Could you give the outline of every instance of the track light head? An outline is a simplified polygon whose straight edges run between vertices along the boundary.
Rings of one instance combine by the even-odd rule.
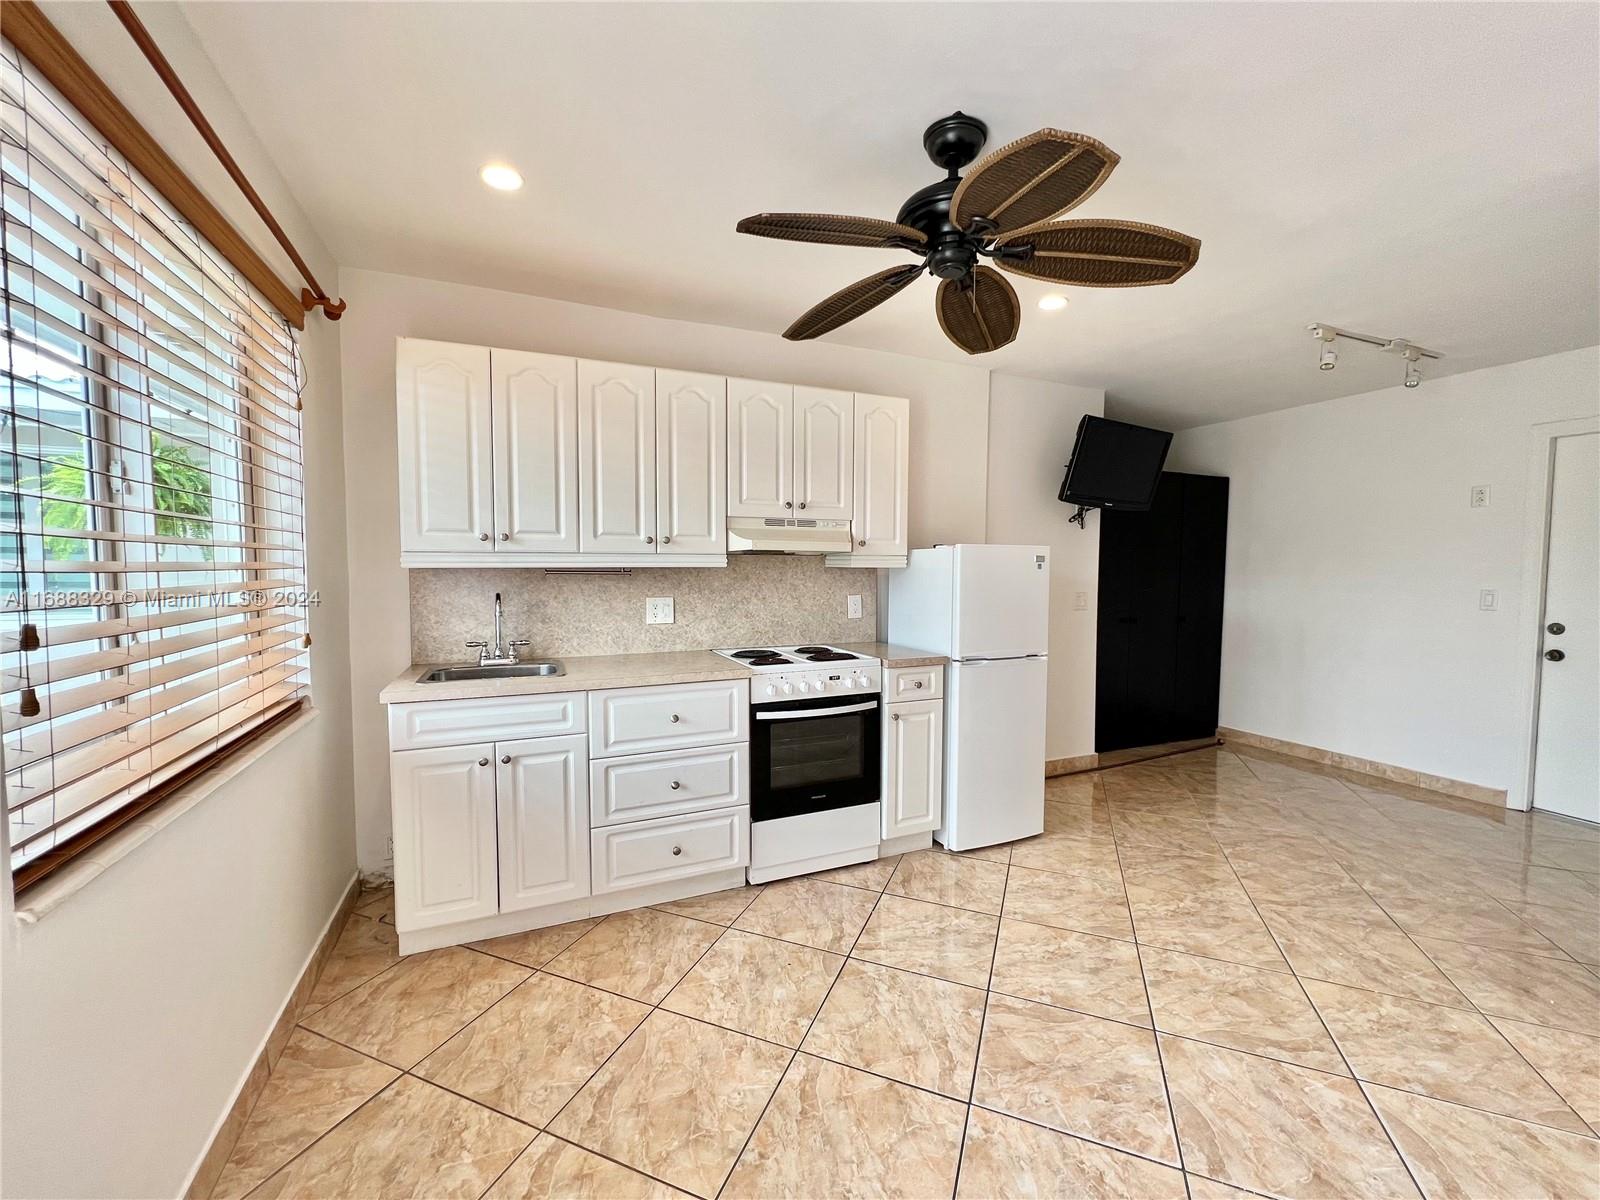
[[[1319,369],[1323,371],[1330,371],[1336,368],[1338,355],[1334,345],[1331,341],[1322,343],[1319,359]]]
[[[1408,358],[1403,385],[1407,388],[1415,388],[1419,386],[1422,380],[1419,367],[1416,361]]]

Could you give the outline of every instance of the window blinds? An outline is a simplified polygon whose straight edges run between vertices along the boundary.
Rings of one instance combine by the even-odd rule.
[[[298,351],[284,320],[62,101],[7,42],[0,45],[4,370],[0,433],[0,712],[11,861],[21,886],[169,784],[301,702],[307,687],[306,582]]]

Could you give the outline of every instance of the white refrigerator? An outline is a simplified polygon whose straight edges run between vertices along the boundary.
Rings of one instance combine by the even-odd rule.
[[[1048,548],[1036,546],[958,544],[911,551],[906,569],[890,572],[887,633],[892,643],[949,656],[946,685],[944,811],[935,838],[949,850],[964,850],[1012,841],[1044,831],[1045,718],[1049,593]]]

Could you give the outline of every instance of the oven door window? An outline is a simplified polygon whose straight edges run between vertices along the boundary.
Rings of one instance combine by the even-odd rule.
[[[757,709],[752,732],[752,820],[766,820],[878,801],[880,797],[880,706],[824,700],[799,702],[778,712],[773,708]],[[844,707],[855,711],[832,713],[827,710]],[[808,707],[820,710],[816,715],[803,715]],[[764,713],[781,719],[761,719]]]

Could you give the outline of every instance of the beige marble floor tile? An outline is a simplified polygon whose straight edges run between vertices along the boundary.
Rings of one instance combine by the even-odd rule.
[[[534,968],[542,967],[600,923],[601,918],[590,918],[504,936],[469,944],[475,949]]]
[[[414,955],[301,1021],[306,1027],[389,1064],[409,1069],[531,974],[522,966],[455,946]]]
[[[1496,898],[1516,902],[1574,909],[1595,916],[1600,916],[1600,875],[1538,866],[1526,866],[1519,869],[1513,876],[1501,878],[1486,874],[1481,883],[1483,889]]]
[[[1491,1018],[1491,1022],[1596,1133],[1600,1135],[1600,1038],[1506,1018]]]
[[[734,923],[735,928],[839,953],[847,953],[862,929],[877,900],[877,895],[861,888],[805,878],[786,880],[768,885],[761,896]]]
[[[425,1059],[415,1070],[415,1074],[520,1120],[542,1127],[649,1014],[648,1005],[551,975],[540,974],[530,978]]]
[[[894,872],[900,856],[896,855],[827,870],[807,876],[812,879],[842,884],[876,892],[882,892]]]
[[[731,925],[762,892],[761,886],[746,886],[670,902],[666,902],[652,906],[657,910],[725,926]]]
[[[1263,905],[1259,909],[1295,972],[1299,975],[1460,1008],[1472,1008],[1470,1002],[1408,937],[1397,930],[1385,930],[1313,914],[1304,910],[1286,910]]]
[[[546,971],[651,1004],[659,1002],[723,932],[719,926],[650,909],[640,909],[612,914],[546,965]]]
[[[1600,965],[1600,919],[1581,911],[1524,904],[1513,901],[1502,901],[1512,912],[1541,933],[1561,950],[1578,961],[1592,965]]]
[[[1188,1173],[1185,1178],[1188,1186],[1190,1200],[1253,1200],[1258,1194],[1192,1173]]]
[[[1093,876],[1011,867],[1006,885],[1004,917],[1128,940],[1133,938],[1133,926],[1121,880],[1111,881]]]
[[[661,1003],[662,1008],[792,1047],[799,1045],[844,962],[844,957],[814,948],[729,929]]]
[[[540,1134],[485,1195],[484,1200],[689,1200],[686,1193],[548,1134]]]
[[[399,959],[397,932],[394,927],[374,919],[353,915],[347,920],[307,1002],[305,1012],[315,1011],[393,966]]]
[[[1011,856],[1012,843],[1005,843],[991,846],[979,847],[953,852],[965,856],[1002,864],[1009,864]]]
[[[1044,816],[1044,832],[1099,842],[1115,848],[1115,840],[1109,809],[1103,802],[1087,804],[1053,802],[1047,798]]]
[[[1565,956],[1557,946],[1537,930],[1485,895],[1475,901],[1462,901],[1450,898],[1379,897],[1384,908],[1397,925],[1408,933],[1495,948],[1560,958]]]
[[[1587,1125],[1484,1017],[1461,1010],[1434,1006],[1368,991],[1308,980],[1305,986],[1358,1078],[1579,1133],[1589,1133]]]
[[[986,987],[994,954],[999,919],[987,913],[951,907],[892,894],[883,895],[851,953],[853,957],[934,976],[977,987]]]
[[[1186,856],[1140,846],[1125,848],[1119,852],[1124,884],[1130,900],[1142,899],[1163,900],[1205,896],[1221,903],[1248,903],[1248,898],[1233,869],[1225,859]]]
[[[844,968],[801,1047],[809,1053],[964,1100],[969,1094],[982,1024],[985,993],[979,989],[852,959]]]
[[[356,901],[353,911],[376,921],[384,916],[393,914],[393,886],[385,887],[363,891]]]
[[[1161,1035],[1162,1055],[1187,1169],[1250,1189],[1288,1197],[1368,1197],[1374,1200],[1418,1196],[1405,1169],[1353,1080],[1193,1041]]]
[[[290,1037],[248,1119],[211,1194],[213,1200],[237,1200],[399,1076],[397,1070],[304,1030],[296,1030]]]
[[[1293,975],[1141,946],[1145,980],[1159,1030],[1338,1074],[1348,1073],[1332,1040]]]
[[[1053,1200],[1185,1200],[1184,1180],[1181,1171],[985,1109],[975,1108],[971,1112],[956,1195],[959,1200],[995,1200],[1000,1197],[1024,1197]]]
[[[1129,901],[1132,911],[1136,939],[1142,944],[1264,968],[1285,970],[1287,965],[1276,943],[1249,900],[1228,903],[1203,895],[1155,900],[1135,898],[1130,894]]]
[[[1151,1020],[1136,946],[1129,942],[1005,918],[1001,923],[991,987],[993,991],[1147,1027]]]
[[[725,1200],[784,1198],[795,1200],[856,1197],[902,1197],[908,1200],[949,1196],[955,1181],[966,1107],[955,1101],[802,1053],[790,1066],[723,1191]]]
[[[1031,869],[1103,876],[1114,881],[1120,874],[1121,870],[1116,846],[1112,842],[1082,837],[1073,833],[1048,832],[1012,845],[1009,865]]]
[[[1006,866],[965,855],[951,854],[937,849],[906,854],[902,857],[886,889],[887,893],[994,914],[1000,912],[1006,885]]]
[[[773,1092],[792,1054],[788,1049],[658,1009],[642,1024],[548,1127],[550,1132],[699,1196],[715,1197]]]
[[[1600,978],[1577,963],[1420,937],[1413,940],[1482,1011],[1491,1015],[1525,1020],[1582,1033],[1600,1034]]]
[[[537,1130],[413,1077],[403,1076],[251,1192],[252,1200],[305,1200],[310,1197],[383,1197],[387,1200],[476,1200],[531,1141]]]
[[[1482,1200],[1486,1197],[1505,1197],[1520,1200],[1575,1200],[1600,1196],[1600,1141],[1396,1090],[1372,1086],[1368,1094],[1429,1200]]]
[[[996,994],[989,998],[972,1103],[1175,1164],[1177,1154],[1154,1037],[1149,1031],[1075,1012]]]
[[[1600,845],[1592,841],[1550,837],[1536,839],[1532,848],[1533,857],[1537,865],[1551,866],[1593,874],[1600,873]]]

